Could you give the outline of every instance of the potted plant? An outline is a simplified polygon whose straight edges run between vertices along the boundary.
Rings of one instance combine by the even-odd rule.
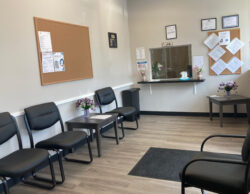
[[[231,90],[237,90],[238,86],[236,82],[232,81],[227,81],[229,82],[224,83],[226,82],[221,82],[219,85],[218,89],[218,93],[220,91],[222,91],[226,92],[226,96],[228,96],[228,98],[231,94]]]
[[[141,77],[143,82],[147,81],[146,80],[146,71],[141,69],[141,70],[138,71],[138,75]]]
[[[84,111],[84,117],[89,117],[89,109],[92,109],[93,110],[95,105],[94,102],[95,101],[88,98],[84,98],[82,99],[77,100],[76,105],[77,108],[82,108]]]
[[[160,74],[163,68],[163,65],[159,64],[161,63],[155,62],[152,66],[153,79],[159,79],[160,78]]]
[[[204,67],[194,66],[193,69],[197,76],[197,79],[200,80],[202,79],[202,68]]]

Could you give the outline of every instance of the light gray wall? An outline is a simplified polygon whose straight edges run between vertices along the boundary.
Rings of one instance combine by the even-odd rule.
[[[130,52],[128,23],[127,6],[126,0],[27,0],[0,0],[0,88],[1,92],[0,97],[0,112],[7,111],[13,113],[22,111],[25,107],[49,101],[66,101],[58,106],[62,116],[63,122],[82,114],[82,111],[75,109],[75,101],[67,100],[69,99],[88,94],[100,88],[110,86],[122,86],[115,90],[120,105],[121,101],[120,91],[130,87],[126,84],[132,82],[132,73]],[[92,79],[68,82],[47,86],[41,86],[33,20],[33,16],[82,25],[89,26],[94,78]],[[0,147],[0,158],[17,149],[17,144],[16,137],[13,138]],[[16,117],[23,141],[24,147],[29,147],[29,140],[24,122],[23,114]],[[35,142],[54,135],[60,131],[58,125],[48,129],[34,134]],[[118,49],[110,49],[108,45],[108,32],[116,32],[118,35]]]
[[[149,91],[149,86],[141,86],[141,109],[147,111],[173,111],[196,112],[208,112],[208,102],[206,96],[216,94],[218,84],[222,81],[236,80],[239,84],[239,93],[250,97],[250,92],[249,88],[250,80],[248,71],[250,67],[249,48],[250,35],[249,26],[249,15],[250,9],[249,4],[249,0],[211,0],[207,1],[193,0],[128,0],[128,6],[129,24],[132,61],[134,65],[134,81],[140,80],[136,73],[136,65],[135,49],[138,47],[145,47],[147,50],[147,58],[149,62],[149,48],[160,47],[162,42],[166,42],[165,35],[165,25],[177,24],[178,39],[172,41],[175,45],[192,44],[192,54],[195,56],[205,56],[205,63],[203,77],[207,80],[203,83],[197,84],[197,95],[193,91],[193,84],[188,83],[182,84],[160,84],[152,85],[152,96]],[[201,32],[200,20],[206,18],[217,17],[219,31],[221,28],[221,17],[227,15],[240,14],[241,40],[246,44],[242,51],[242,58],[244,63],[242,75],[209,76],[208,59],[208,50],[203,43],[207,36],[207,32]],[[225,110],[232,111],[230,107]],[[241,111],[245,111],[244,106]]]
[[[0,0],[0,24],[1,28],[0,33],[0,86],[1,90],[0,111],[8,111],[13,112],[21,110],[25,107],[42,102],[63,100],[91,92],[102,87],[109,86],[114,86],[126,83],[132,81],[132,76],[130,54],[127,6],[126,0],[50,0]],[[34,16],[59,21],[82,25],[89,26],[94,78],[92,79],[69,82],[41,87],[37,52],[33,18]],[[108,45],[108,32],[116,32],[118,35],[118,49],[110,49]]]

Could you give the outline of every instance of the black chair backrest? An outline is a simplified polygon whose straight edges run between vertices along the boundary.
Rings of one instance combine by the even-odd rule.
[[[26,118],[27,118],[28,123],[31,130],[41,130],[46,129],[52,126],[59,121],[60,121],[60,114],[56,105],[52,102],[48,103],[46,103],[38,105],[37,105],[24,109]]]
[[[107,87],[96,91],[95,93],[97,102],[99,106],[101,114],[102,112],[101,106],[111,104],[114,100],[117,108],[118,107],[117,100],[114,92],[112,88],[111,87]]]
[[[64,128],[60,113],[55,103],[53,102],[48,102],[50,103],[46,103],[33,106],[24,109],[25,115],[25,121],[28,131],[30,138],[31,147],[34,147],[34,142],[31,130],[43,130],[48,128],[52,126],[58,122],[59,121],[61,126],[62,132],[64,132]]]
[[[17,126],[16,121],[8,112],[3,112],[5,113],[0,113],[0,144],[2,144],[9,140],[11,138],[15,135],[17,135],[18,142],[19,146],[19,149],[22,149],[22,143],[20,134]]]
[[[248,129],[247,135],[243,144],[242,151],[242,160],[245,161],[249,161],[250,157],[250,126],[249,124]]]

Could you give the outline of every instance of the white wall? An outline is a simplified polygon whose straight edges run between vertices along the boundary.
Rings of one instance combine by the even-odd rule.
[[[162,42],[166,42],[165,35],[165,25],[177,24],[178,39],[173,40],[174,45],[192,44],[192,54],[195,56],[205,56],[205,64],[203,76],[206,80],[204,83],[197,84],[197,95],[193,91],[193,84],[189,83],[181,84],[156,84],[152,85],[152,96],[149,92],[149,86],[145,85],[141,86],[141,109],[147,111],[169,111],[192,112],[208,112],[208,101],[206,96],[216,94],[218,84],[222,81],[236,80],[239,84],[239,93],[250,97],[250,89],[248,88],[250,80],[248,71],[250,67],[249,46],[250,37],[249,24],[249,13],[250,11],[249,0],[211,0],[207,1],[193,0],[128,0],[128,6],[129,24],[132,61],[134,65],[134,79],[139,80],[136,73],[135,63],[136,65],[135,50],[138,47],[145,47],[147,50],[147,57],[149,62],[149,48],[160,47]],[[246,44],[242,51],[242,58],[244,63],[242,75],[209,76],[208,59],[208,49],[202,44],[207,36],[207,32],[201,32],[200,28],[200,20],[206,18],[217,17],[219,31],[221,28],[221,16],[240,14],[241,40]],[[225,111],[232,111],[230,107]],[[241,107],[243,112],[245,107]]]
[[[122,86],[115,90],[120,104],[120,91],[129,87],[132,80],[132,73],[130,52],[128,22],[127,7],[127,0],[35,0],[0,0],[0,86],[0,112],[7,111],[14,113],[22,111],[26,107],[37,104],[50,101],[66,101],[66,103],[60,103],[59,108],[64,122],[65,121],[83,113],[75,109],[75,101],[67,100],[73,98],[91,93],[100,88],[110,86]],[[94,78],[92,79],[68,82],[47,86],[41,86],[33,20],[33,16],[82,25],[89,26]],[[24,147],[29,147],[29,141],[22,115],[18,114],[17,120],[21,133]],[[16,139],[14,138],[0,147],[0,158],[17,148]],[[108,45],[108,32],[116,32],[118,35],[118,49],[110,49]],[[35,141],[37,141],[53,135],[58,131],[58,126],[54,126],[54,133],[49,129],[45,131],[35,133]]]
[[[13,112],[21,110],[25,107],[42,102],[62,100],[94,91],[105,86],[114,86],[126,83],[132,81],[130,54],[127,8],[127,4],[125,0],[44,0],[23,0],[19,1],[13,0],[0,0],[0,24],[1,28],[0,33],[0,82],[1,90],[0,111],[8,111]],[[92,79],[63,83],[42,87],[40,83],[39,67],[37,53],[33,18],[34,16],[59,21],[82,25],[89,26],[94,78]],[[118,49],[110,49],[108,46],[108,32],[118,32]]]

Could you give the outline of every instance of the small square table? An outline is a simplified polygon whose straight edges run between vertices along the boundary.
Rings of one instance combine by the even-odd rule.
[[[213,110],[212,103],[218,104],[219,106],[220,125],[222,128],[223,126],[223,106],[226,105],[234,105],[234,113],[236,117],[237,115],[237,104],[246,104],[248,116],[248,122],[250,125],[249,111],[250,113],[250,104],[249,102],[250,98],[242,96],[236,95],[233,95],[229,96],[208,96],[209,102],[210,116],[210,120],[214,119],[213,118]]]
[[[68,130],[68,131],[72,131],[75,128],[81,128],[88,129],[91,131],[91,135],[93,133],[93,129],[95,129],[96,133],[96,138],[98,154],[98,157],[101,157],[102,154],[101,145],[100,130],[105,126],[111,123],[114,123],[114,129],[116,141],[117,144],[119,144],[119,138],[117,130],[117,118],[118,114],[117,113],[101,114],[91,113],[89,117],[87,118],[83,116],[78,117],[68,121],[66,123]],[[110,115],[110,117],[104,119],[100,119],[90,118],[98,115]]]

